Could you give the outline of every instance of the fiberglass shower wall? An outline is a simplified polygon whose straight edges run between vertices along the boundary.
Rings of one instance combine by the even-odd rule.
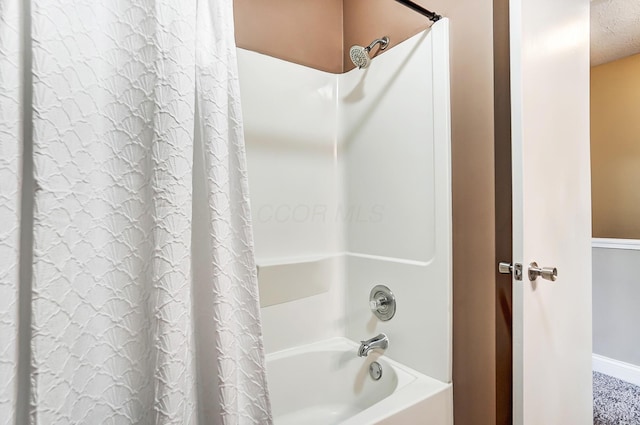
[[[451,382],[451,211],[448,43],[448,23],[446,19],[375,58],[368,68],[335,75],[240,49],[239,61],[253,219],[262,305],[265,344],[269,352],[334,336],[346,336],[357,342],[385,331],[391,340],[387,355],[441,381]],[[397,314],[390,322],[380,322],[369,312],[369,292],[376,284],[388,285],[397,297]]]
[[[259,279],[265,349],[270,352],[342,334],[342,258],[341,254],[344,250],[342,221],[334,216],[342,201],[342,182],[337,155],[337,76],[239,48],[238,55],[256,258],[259,269]]]

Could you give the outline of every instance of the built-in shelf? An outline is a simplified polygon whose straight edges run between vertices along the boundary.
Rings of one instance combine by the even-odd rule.
[[[325,256],[323,257],[288,258],[277,259],[258,260],[258,278],[260,294],[260,304],[262,308],[320,294],[328,291],[332,281],[336,279],[339,256]]]

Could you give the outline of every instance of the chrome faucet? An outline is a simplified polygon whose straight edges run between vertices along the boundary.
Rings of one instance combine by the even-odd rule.
[[[379,348],[384,349],[388,348],[389,342],[388,337],[383,333],[382,333],[370,339],[365,341],[361,341],[361,344],[358,351],[358,357],[366,357],[372,349]]]

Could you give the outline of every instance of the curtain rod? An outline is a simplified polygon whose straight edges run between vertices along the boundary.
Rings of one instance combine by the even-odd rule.
[[[395,0],[399,3],[425,16],[433,22],[436,22],[442,18],[442,16],[430,11],[410,0]]]

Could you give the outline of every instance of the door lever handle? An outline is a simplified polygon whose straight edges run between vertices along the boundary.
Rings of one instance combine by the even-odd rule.
[[[539,267],[536,262],[532,262],[529,266],[528,272],[529,280],[534,282],[539,276],[545,279],[551,281],[555,281],[557,277],[557,268],[553,267]]]

